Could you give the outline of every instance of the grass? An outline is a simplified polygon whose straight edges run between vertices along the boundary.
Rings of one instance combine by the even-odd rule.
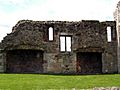
[[[120,74],[103,75],[48,75],[32,74],[0,74],[0,90],[38,90],[45,89],[43,90],[50,89],[58,89],[56,90],[63,89],[70,89],[74,88],[79,89],[88,89],[96,87],[105,87],[120,86]]]

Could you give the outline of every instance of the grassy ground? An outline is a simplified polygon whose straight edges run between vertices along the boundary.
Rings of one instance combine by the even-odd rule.
[[[0,90],[38,90],[45,89],[43,90],[50,89],[70,89],[74,88],[78,89],[82,89],[85,88],[83,89],[98,87],[107,87],[116,86],[120,86],[120,74],[106,75],[48,75],[32,74],[0,74]]]

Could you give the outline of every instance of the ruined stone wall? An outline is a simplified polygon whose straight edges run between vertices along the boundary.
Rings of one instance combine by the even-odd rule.
[[[115,73],[118,71],[118,67],[117,63],[118,65],[117,56],[117,43],[118,45],[117,40],[117,36],[116,27],[116,23],[114,22],[103,22],[103,25],[105,25],[105,27],[102,26],[105,30],[106,26],[111,26],[112,32],[111,31],[112,35],[111,34],[112,38],[112,41],[111,42],[107,42],[105,39],[104,45],[105,49],[103,53],[103,72],[106,73]],[[106,34],[105,35],[106,37]]]
[[[113,73],[117,72],[117,39],[115,23],[114,21],[109,22],[89,21],[83,21],[85,20],[78,22],[58,21],[37,21],[25,20],[21,20],[14,26],[12,32],[4,38],[1,45],[3,50],[7,52],[7,51],[12,50],[39,50],[43,51],[43,58],[44,62],[43,66],[44,70],[44,73],[76,73],[77,55],[78,52],[100,52],[102,55],[102,72],[105,73]],[[71,52],[61,52],[60,49],[60,36],[63,35],[71,36],[72,40]],[[107,29],[106,31],[107,26],[111,26],[112,28],[112,41],[110,42],[107,41]],[[54,31],[54,39],[53,41],[49,41],[48,36],[48,31],[49,27],[52,27]]]
[[[1,49],[0,50],[0,72],[4,72],[5,70],[5,56],[4,58],[5,55]]]

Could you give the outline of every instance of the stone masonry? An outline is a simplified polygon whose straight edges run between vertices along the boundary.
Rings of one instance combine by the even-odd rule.
[[[67,74],[92,74],[113,73],[117,73],[118,71],[117,50],[117,41],[116,22],[114,21],[109,21],[101,22],[93,20],[83,20],[78,22],[60,21],[39,21],[25,20],[21,20],[13,27],[12,32],[5,37],[2,41],[0,45],[1,50],[0,55],[0,72],[17,73],[49,73],[60,74],[58,73]],[[66,43],[67,41],[67,37],[71,37],[71,51],[61,51],[60,48],[61,48],[60,37],[64,37]],[[111,42],[107,42],[107,27],[111,27]],[[53,40],[49,40],[49,28],[52,27],[53,29]],[[67,48],[68,47],[65,42],[65,46]]]

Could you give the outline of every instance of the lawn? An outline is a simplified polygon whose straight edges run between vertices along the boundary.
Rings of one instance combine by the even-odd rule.
[[[88,89],[96,87],[105,87],[120,86],[120,74],[103,75],[48,75],[32,74],[0,74],[0,90],[38,90],[45,89],[43,90],[49,89],[53,90],[54,89],[58,89],[56,90],[63,89],[74,89],[72,88],[81,89]]]

